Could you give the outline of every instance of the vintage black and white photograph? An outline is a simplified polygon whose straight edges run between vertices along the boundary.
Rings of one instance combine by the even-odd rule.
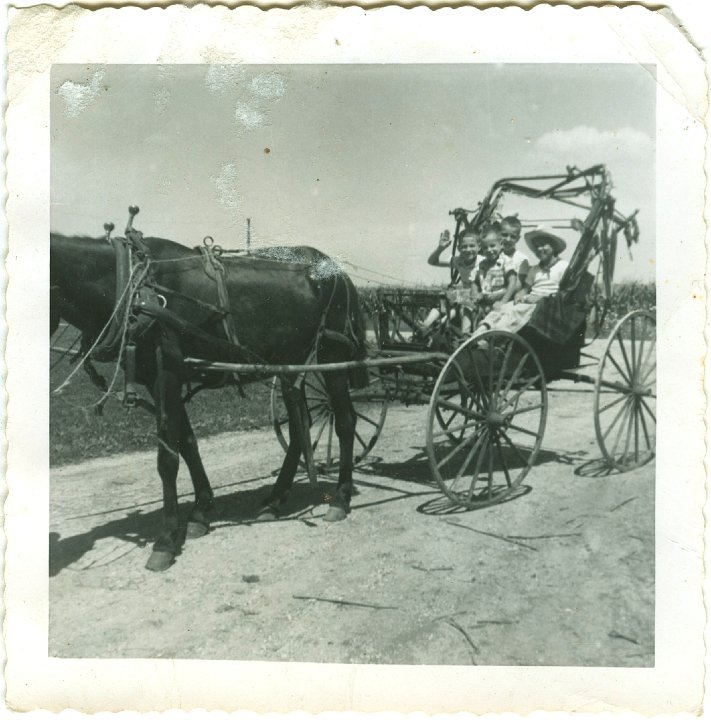
[[[200,7],[145,11],[133,8],[15,13],[9,37],[8,182],[8,318],[7,683],[15,706],[87,711],[192,709],[526,712],[541,710],[671,712],[696,707],[701,698],[703,513],[703,315],[702,110],[706,82],[688,38],[659,14],[644,10],[537,8],[533,11],[303,9],[268,11]],[[37,28],[55,29],[53,46],[35,57]]]
[[[443,65],[54,66],[51,77],[50,414],[50,654],[59,657],[155,657],[396,664],[573,665],[648,667],[654,664],[654,518],[656,406],[655,251],[655,69],[636,65]]]

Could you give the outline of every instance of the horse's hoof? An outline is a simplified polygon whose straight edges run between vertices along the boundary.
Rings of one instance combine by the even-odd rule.
[[[336,522],[341,521],[345,519],[347,514],[346,511],[339,507],[330,506],[328,509],[323,519],[328,522]]]
[[[274,509],[267,506],[260,511],[256,517],[254,522],[267,522],[274,521],[278,520],[278,516]]]
[[[186,538],[191,539],[196,539],[208,534],[209,530],[209,525],[195,520],[190,520],[192,521],[188,521],[186,531]]]
[[[166,570],[174,563],[174,553],[167,551],[153,551],[149,559],[146,564],[146,569],[156,572],[161,572]]]

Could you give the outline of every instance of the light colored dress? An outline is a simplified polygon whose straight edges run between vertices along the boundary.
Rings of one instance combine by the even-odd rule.
[[[477,336],[490,329],[502,330],[512,332],[516,332],[525,326],[536,308],[536,302],[515,303],[509,302],[502,305],[498,310],[494,310],[485,317],[482,323],[472,335]],[[530,287],[529,300],[539,300],[557,292],[564,273],[568,266],[567,262],[559,260],[548,269],[543,269],[538,265],[531,267],[526,278],[526,287]]]

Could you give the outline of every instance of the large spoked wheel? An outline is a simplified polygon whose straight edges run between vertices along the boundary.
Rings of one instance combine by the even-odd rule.
[[[335,418],[321,373],[312,372],[305,375],[301,383],[310,421],[310,433],[315,465],[321,471],[327,473],[339,467],[339,444],[335,428]],[[375,445],[384,425],[387,409],[387,402],[380,377],[376,370],[370,370],[369,375],[369,385],[362,389],[351,389],[350,393],[357,419],[356,426],[354,452],[354,465],[362,462]],[[271,401],[271,410],[273,426],[282,448],[286,451],[289,441],[287,411],[282,399],[280,381],[275,377],[272,384]]]
[[[490,331],[466,342],[449,358],[438,378],[430,401],[427,424],[427,451],[433,476],[447,497],[458,505],[473,509],[498,503],[514,493],[535,462],[543,437],[547,413],[547,393],[543,368],[531,345],[519,336],[508,332]]]
[[[631,470],[650,461],[655,456],[656,426],[656,318],[650,311],[636,310],[621,319],[612,331],[600,362],[595,388],[594,410],[595,428],[599,446],[604,458],[610,466],[621,471]]]

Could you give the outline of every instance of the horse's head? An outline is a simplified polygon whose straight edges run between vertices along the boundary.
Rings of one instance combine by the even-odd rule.
[[[107,322],[112,312],[115,293],[115,274],[114,251],[105,240],[85,237],[68,237],[51,232],[50,237],[50,331],[56,330],[59,320],[63,319],[83,332],[91,334],[99,332]]]

